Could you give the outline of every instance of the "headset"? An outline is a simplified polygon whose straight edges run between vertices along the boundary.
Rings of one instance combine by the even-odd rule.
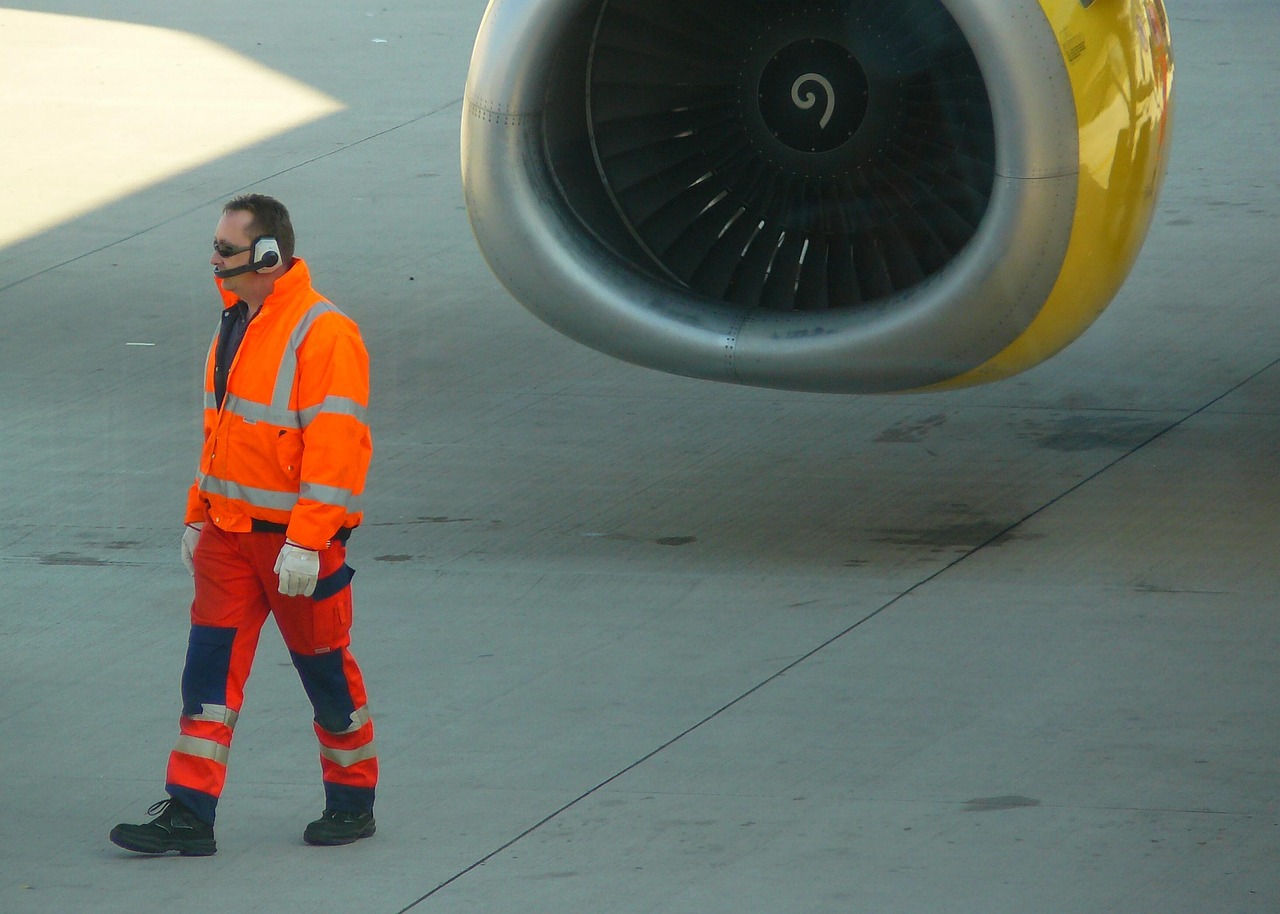
[[[214,269],[214,275],[219,278],[227,278],[244,274],[254,270],[260,273],[269,273],[282,263],[282,257],[277,239],[272,236],[260,236],[255,238],[250,249],[250,263],[238,267],[227,269]]]

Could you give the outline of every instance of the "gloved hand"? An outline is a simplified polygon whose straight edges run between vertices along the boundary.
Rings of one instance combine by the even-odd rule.
[[[279,593],[289,596],[311,596],[316,587],[319,573],[319,553],[287,541],[279,553],[273,570],[279,574]]]
[[[194,577],[194,568],[193,559],[203,523],[186,523],[181,541],[181,559],[190,574]]]

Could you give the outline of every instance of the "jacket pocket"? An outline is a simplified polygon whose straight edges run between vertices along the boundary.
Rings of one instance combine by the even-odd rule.
[[[280,469],[285,476],[290,482],[295,484],[299,483],[301,476],[301,464],[303,453],[303,444],[302,431],[295,429],[286,429],[282,428],[277,430],[276,444],[276,454]]]

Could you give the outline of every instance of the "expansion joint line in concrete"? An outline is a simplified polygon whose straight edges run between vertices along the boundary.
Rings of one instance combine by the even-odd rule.
[[[1113,460],[942,567],[913,584],[865,616],[777,671],[672,738],[549,814],[489,853],[399,910],[396,914],[404,914],[496,857],[608,785],[621,778],[832,645],[912,594],[936,580],[1032,519],[1040,515],[1163,437],[1214,406],[1268,371],[1280,366],[1278,358],[1215,397],[1154,433]]]

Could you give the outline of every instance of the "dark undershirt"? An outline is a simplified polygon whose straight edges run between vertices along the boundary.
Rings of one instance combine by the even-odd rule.
[[[225,395],[229,370],[244,336],[248,324],[252,318],[245,302],[241,301],[224,310],[215,353],[214,380],[216,406],[221,408]]]

